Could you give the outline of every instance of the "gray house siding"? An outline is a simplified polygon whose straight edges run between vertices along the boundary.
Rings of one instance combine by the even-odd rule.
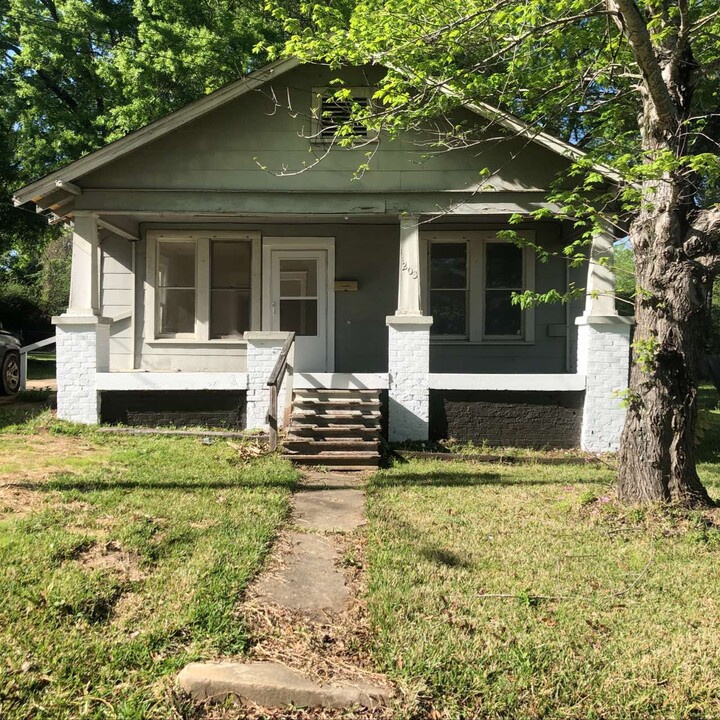
[[[331,237],[335,239],[336,267],[335,280],[357,280],[358,291],[335,293],[335,372],[387,372],[387,342],[385,317],[394,313],[397,302],[398,248],[398,224],[268,224],[212,226],[248,231],[259,231],[263,237]],[[580,303],[572,307],[568,325],[565,305],[540,305],[535,311],[535,340],[531,343],[501,344],[433,341],[431,347],[431,373],[560,373],[575,369],[575,336],[574,317],[582,311]],[[135,358],[129,318],[111,326],[111,370],[138,369],[156,371],[246,371],[246,350],[241,344],[156,342],[145,336],[146,257],[144,239],[136,243]],[[114,317],[133,308],[132,243],[116,237],[103,241],[103,314]],[[565,262],[552,256],[547,263],[536,262],[536,289],[541,292],[554,288],[561,290],[565,287]],[[546,223],[533,225],[537,240],[547,248],[559,250],[562,244],[559,225]],[[462,229],[497,229],[502,224],[484,222],[479,217],[477,222],[458,224],[432,223],[427,226],[433,230]],[[181,227],[198,229],[207,225],[198,224]]]
[[[313,193],[400,193],[477,192],[483,167],[497,169],[496,175],[482,179],[484,191],[507,192],[542,191],[568,163],[555,153],[520,138],[489,142],[480,155],[473,149],[428,155],[427,150],[416,143],[430,138],[408,135],[391,142],[385,139],[356,150],[336,148],[329,152],[309,139],[312,132],[311,110],[313,103],[311,88],[327,86],[336,74],[323,67],[303,66],[216,110],[81,178],[83,187],[113,192],[134,190],[231,191]],[[343,71],[349,85],[372,86],[377,69],[367,77],[361,70]],[[375,151],[370,170],[357,179],[354,174],[368,151]],[[478,121],[475,115],[463,110],[458,116]],[[87,205],[81,197],[78,208]],[[303,172],[320,158],[320,163]],[[282,200],[276,209],[282,212]]]

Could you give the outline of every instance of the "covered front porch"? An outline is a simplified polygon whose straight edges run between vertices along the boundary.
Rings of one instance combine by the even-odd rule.
[[[270,391],[268,380],[289,332],[296,333],[283,383],[278,389],[278,424],[283,426],[294,391],[313,388],[378,390],[387,396],[387,433],[389,441],[424,440],[443,432],[480,441],[501,405],[507,445],[520,435],[512,432],[532,405],[535,418],[577,417],[577,439],[586,449],[607,450],[616,446],[624,413],[612,390],[626,387],[630,323],[617,315],[612,297],[613,279],[604,260],[612,251],[612,235],[597,235],[588,267],[576,272],[559,259],[542,266],[529,248],[518,250],[518,280],[491,281],[491,276],[513,277],[496,264],[497,231],[507,227],[507,214],[518,206],[495,201],[489,213],[469,215],[469,208],[437,217],[413,212],[259,216],[188,217],[182,214],[75,211],[71,301],[67,313],[57,319],[60,417],[90,423],[105,420],[102,401],[140,393],[235,394],[238,401],[237,423],[249,429],[267,428]],[[508,302],[511,290],[565,288],[571,282],[587,288],[583,304],[544,306],[521,313]],[[571,230],[559,223],[528,223],[519,228],[542,245],[562,246]],[[572,426],[561,443],[573,443]]]

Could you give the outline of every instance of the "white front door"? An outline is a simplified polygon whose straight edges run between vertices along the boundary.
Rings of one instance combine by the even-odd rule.
[[[266,293],[264,328],[275,331],[292,331],[296,333],[294,371],[310,371],[323,372],[332,370],[330,335],[332,298],[329,277],[330,266],[329,249],[303,249],[295,243],[289,247],[286,243],[274,246],[270,243],[266,249],[264,273],[264,285]]]

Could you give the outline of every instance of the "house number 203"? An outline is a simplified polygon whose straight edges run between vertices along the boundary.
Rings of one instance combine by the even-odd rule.
[[[401,266],[403,271],[408,273],[413,279],[417,279],[419,275],[417,270],[408,265],[407,262],[403,261]]]

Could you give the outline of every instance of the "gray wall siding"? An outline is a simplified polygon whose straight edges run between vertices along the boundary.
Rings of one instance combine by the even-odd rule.
[[[112,318],[132,310],[133,300],[132,244],[126,240],[107,233],[102,240],[101,252],[102,264],[101,311],[103,315]],[[132,368],[132,327],[130,317],[113,323],[110,327],[109,354],[110,370],[126,370]]]
[[[357,280],[357,292],[335,293],[335,372],[387,372],[387,331],[385,317],[394,313],[397,301],[398,254],[399,231],[397,224],[321,224],[267,224],[233,226],[237,229],[260,231],[264,237],[335,237],[336,280]],[[575,368],[576,329],[573,318],[582,313],[583,302],[579,301],[571,306],[569,337],[553,334],[566,323],[566,308],[558,304],[538,306],[535,311],[535,342],[526,344],[452,343],[436,341],[431,346],[431,371],[443,373],[563,373],[569,367],[572,373]],[[136,368],[153,371],[182,371],[241,372],[246,370],[246,349],[241,345],[177,343],[157,343],[144,336],[146,269],[145,240],[137,243],[137,296],[135,306],[136,356],[133,360],[130,319],[113,325],[111,333],[111,370]],[[103,243],[103,313],[113,316],[132,308],[131,242],[113,237]],[[536,290],[541,291],[565,287],[565,262],[553,256],[548,262],[536,264]],[[559,225],[534,225],[538,241],[550,249],[562,247]],[[476,223],[451,226],[432,223],[432,229],[488,229],[500,227],[496,224]],[[584,286],[585,266],[571,272],[578,285]]]
[[[421,137],[410,135],[391,142],[382,138],[368,172],[354,180],[353,175],[372,146],[354,150],[335,148],[325,156],[325,148],[310,141],[312,126],[310,115],[313,99],[311,88],[326,86],[336,74],[320,66],[303,66],[279,78],[273,83],[240,98],[114,162],[82,178],[82,187],[104,189],[133,189],[220,190],[355,193],[360,192],[396,193],[401,192],[474,191],[481,181],[480,171],[486,167],[498,173],[482,181],[485,188],[500,191],[542,190],[568,164],[560,156],[522,139],[490,142],[478,156],[478,150],[459,150],[425,157],[426,149],[414,143]],[[351,84],[365,86],[374,82],[358,70],[347,72]],[[293,112],[274,103],[272,93],[283,103],[290,101]],[[313,165],[320,158],[320,162],[305,172],[298,172]],[[477,117],[463,110],[465,117]]]

